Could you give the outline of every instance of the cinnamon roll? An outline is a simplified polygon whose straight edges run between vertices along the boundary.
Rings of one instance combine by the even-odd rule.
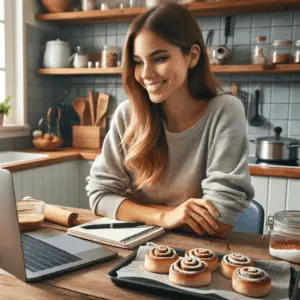
[[[195,249],[191,249],[185,252],[185,256],[195,256],[201,259],[201,261],[204,261],[211,270],[214,271],[217,269],[218,263],[218,256],[215,255],[215,253],[208,249],[204,248],[193,248]]]
[[[175,262],[171,265],[169,273],[169,280],[173,283],[177,285],[188,287],[196,287],[208,285],[211,283],[211,270],[208,268],[206,263],[202,261],[197,257],[193,256],[187,256],[189,257],[180,258]]]
[[[271,288],[271,283],[272,281],[270,277],[267,272],[262,269],[254,267],[244,267],[236,269],[233,273],[232,282],[232,288],[238,293],[251,297],[262,297],[268,294]]]
[[[147,270],[154,273],[168,274],[169,273],[169,269],[172,263],[174,263],[178,258],[178,256],[176,252],[173,248],[166,246],[160,245],[162,246],[155,247],[151,249],[146,253],[144,265]]]
[[[250,258],[239,253],[231,253],[231,254],[223,256],[221,263],[221,268],[220,268],[223,275],[228,278],[232,278],[233,271],[238,268],[249,266],[253,266],[253,264],[254,264]]]

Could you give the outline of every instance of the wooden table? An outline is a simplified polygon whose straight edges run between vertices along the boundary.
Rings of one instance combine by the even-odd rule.
[[[39,283],[25,283],[17,279],[1,269],[0,270],[0,299],[8,300],[12,299],[33,300],[31,299],[42,300],[65,300],[70,299],[87,300],[106,299],[133,300],[166,299],[166,297],[161,297],[150,294],[118,287],[114,285],[106,274],[133,251],[124,249],[105,246],[106,248],[118,251],[119,255],[116,259],[103,263],[99,263],[83,269],[60,275],[52,279],[46,280]],[[256,235],[241,233],[232,233],[227,240],[208,238],[200,238],[193,234],[172,232],[164,235],[155,239],[154,242],[174,247],[182,248],[205,247],[217,252],[229,253],[232,252],[240,252],[253,258],[262,259],[273,259],[268,252],[268,240]],[[95,218],[90,211],[82,209],[75,209],[80,213],[83,218],[90,220]],[[300,265],[292,264],[295,268],[300,270]],[[60,229],[65,230],[65,228],[57,227]],[[298,287],[298,296],[300,291]]]

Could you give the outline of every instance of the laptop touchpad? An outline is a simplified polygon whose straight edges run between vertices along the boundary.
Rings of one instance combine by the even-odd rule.
[[[79,253],[94,249],[101,247],[100,245],[67,235],[66,233],[51,229],[43,229],[45,230],[41,230],[33,232],[27,233],[28,234],[32,236],[48,243],[63,250],[73,254]]]

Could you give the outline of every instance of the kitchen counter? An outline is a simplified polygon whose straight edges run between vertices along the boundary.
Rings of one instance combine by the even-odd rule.
[[[88,160],[94,160],[100,154],[100,150],[96,149],[70,148],[63,148],[58,151],[40,151],[35,148],[29,149],[20,150],[21,152],[38,153],[44,153],[49,155],[48,157],[30,161],[4,165],[0,167],[0,168],[4,168],[12,172],[14,172],[45,166],[71,161],[79,159]],[[252,176],[268,176],[275,177],[296,178],[300,178],[300,167],[279,166],[267,165],[263,165],[249,164],[249,171]]]

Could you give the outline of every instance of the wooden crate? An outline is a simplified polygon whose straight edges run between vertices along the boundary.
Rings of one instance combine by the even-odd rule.
[[[106,132],[106,128],[101,128],[97,126],[73,126],[72,129],[73,140],[72,143],[73,147],[78,148],[97,148],[97,149],[101,148]]]

